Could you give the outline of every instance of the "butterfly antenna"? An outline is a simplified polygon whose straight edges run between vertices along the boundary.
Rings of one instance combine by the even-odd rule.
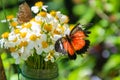
[[[89,23],[84,25],[82,25],[86,27],[85,30],[88,30],[92,25],[93,27],[93,23]]]

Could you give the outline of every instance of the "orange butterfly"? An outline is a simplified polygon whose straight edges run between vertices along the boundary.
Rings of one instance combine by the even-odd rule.
[[[67,36],[61,38],[57,40],[55,44],[55,48],[56,52],[60,52],[64,54],[66,54],[67,53],[70,59],[76,59],[76,54],[81,54],[85,52],[85,50],[86,52],[88,47],[90,43],[90,41],[85,39],[87,38],[85,37],[88,37],[88,35],[90,32],[86,30],[83,30],[79,27],[82,25],[79,24],[75,26],[71,31],[69,35],[65,35]]]

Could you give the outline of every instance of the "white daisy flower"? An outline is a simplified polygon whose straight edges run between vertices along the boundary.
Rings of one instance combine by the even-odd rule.
[[[54,62],[54,57],[50,54],[48,54],[45,58],[44,60],[47,61],[51,60],[49,61]]]
[[[36,53],[37,55],[41,55],[44,59],[45,61],[49,61],[54,62],[58,57],[62,56],[62,54],[57,52],[55,52],[54,47],[56,41],[60,38],[64,36],[69,34],[70,32],[70,31],[69,27],[67,23],[68,22],[68,18],[65,14],[64,16],[60,11],[55,11],[51,13],[48,13],[47,11],[47,7],[49,6],[44,5],[41,1],[36,3],[35,4],[35,5],[31,7],[31,9],[36,15],[28,22],[21,24],[18,25],[17,20],[14,16],[10,15],[7,19],[9,22],[9,24],[10,32],[7,32],[2,35],[2,39],[0,39],[0,46],[3,48],[10,49],[11,53],[11,54],[16,60],[15,64],[19,64],[21,59],[23,60],[27,60],[29,56],[35,56],[32,54]],[[4,22],[5,22],[5,20],[1,21]]]
[[[36,6],[32,6],[31,9],[36,15],[40,10],[40,7]],[[43,5],[41,8],[42,10],[47,11],[47,7],[49,7],[47,5]]]

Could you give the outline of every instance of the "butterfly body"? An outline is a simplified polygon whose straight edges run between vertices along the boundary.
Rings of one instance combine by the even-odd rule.
[[[65,35],[67,36],[61,38],[56,41],[55,46],[55,50],[58,52],[60,52],[64,54],[68,54],[69,58],[72,59],[76,59],[76,54],[80,54],[85,52],[87,49],[89,45],[89,40],[85,40],[85,39],[88,35],[86,34],[90,33],[90,32],[82,30],[79,26],[78,24],[77,26],[75,26],[72,30],[69,35]]]

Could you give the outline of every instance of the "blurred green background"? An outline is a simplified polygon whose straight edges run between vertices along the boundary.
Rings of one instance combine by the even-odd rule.
[[[48,11],[53,10],[61,11],[63,14],[68,15],[70,19],[69,23],[72,24],[80,23],[84,25],[85,24],[92,23],[93,25],[89,27],[87,27],[91,33],[89,36],[90,44],[90,46],[84,57],[82,57],[79,55],[77,59],[73,61],[70,61],[66,58],[62,59],[58,61],[59,69],[59,75],[58,79],[61,80],[120,80],[120,0],[42,0],[44,3],[45,4],[49,6],[48,9]],[[13,58],[11,58],[10,54],[0,49],[0,55],[1,55],[5,70],[6,76],[7,76],[7,80],[16,80],[17,78],[17,70],[15,66]],[[4,20],[5,18],[5,14],[8,15],[12,14],[16,16],[17,12],[18,12],[18,8],[19,4],[24,0],[0,0],[0,20]],[[6,23],[1,23],[0,21],[0,35],[4,32],[8,30],[8,24]],[[34,2],[39,1],[37,0],[26,0],[27,2],[30,6],[34,4]],[[5,8],[5,10],[2,9]]]

